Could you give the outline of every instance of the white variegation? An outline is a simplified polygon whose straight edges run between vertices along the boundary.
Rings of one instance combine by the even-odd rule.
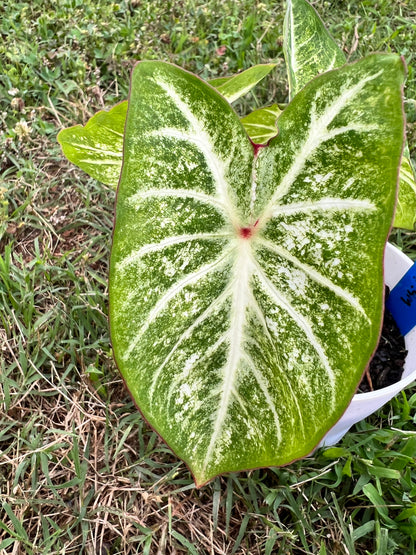
[[[165,189],[161,188],[156,190],[152,189],[141,191],[131,196],[127,201],[133,206],[141,206],[141,200],[148,198],[162,198],[167,197],[186,198],[190,198],[202,203],[204,203],[222,212],[226,215],[227,213],[227,206],[220,200],[216,198],[197,191],[191,191],[184,189]]]
[[[131,254],[120,261],[117,266],[118,271],[123,271],[131,264],[136,263],[145,255],[161,251],[168,247],[178,245],[182,243],[187,243],[192,241],[211,240],[222,238],[231,238],[231,233],[200,233],[198,234],[191,234],[169,237],[157,243],[147,244],[138,250],[131,253]]]
[[[360,303],[359,299],[345,289],[340,287],[310,265],[302,262],[296,257],[290,254],[287,250],[280,246],[263,239],[259,239],[258,244],[263,247],[282,258],[286,259],[297,268],[298,268],[308,277],[324,287],[329,289],[352,306],[358,311],[362,313],[368,321],[368,317]]]
[[[341,66],[346,62],[345,56],[328,32],[316,11],[306,0],[287,0],[287,5],[284,26],[284,38],[283,47],[288,71],[290,99],[296,94],[312,79],[319,74]]]
[[[199,281],[228,260],[229,252],[226,251],[222,256],[213,262],[202,267],[197,271],[191,274],[186,275],[183,279],[176,283],[162,296],[149,313],[146,319],[136,335],[130,343],[123,356],[123,360],[127,360],[141,338],[148,328],[164,310],[166,310],[171,300],[177,296],[184,288]],[[124,260],[121,264],[123,265]]]
[[[404,72],[397,56],[376,56],[323,77],[307,86],[279,117],[279,134],[256,155],[240,123],[225,100],[197,78],[169,64],[151,62],[139,64],[134,72],[127,120],[124,168],[119,190],[110,279],[110,313],[114,354],[127,384],[145,416],[190,467],[199,485],[225,471],[287,463],[310,452],[345,409],[377,340],[381,314],[383,287],[380,264],[393,210],[397,173],[390,160],[399,165],[402,125],[400,88]],[[388,90],[390,104],[375,107]],[[378,148],[381,156],[370,159],[369,154]],[[373,110],[371,119],[362,113]]]
[[[184,331],[159,367],[155,370],[149,392],[150,399],[152,399],[160,374],[182,343],[191,336],[195,329],[199,326],[208,318],[213,315],[222,307],[224,303],[232,294],[232,288],[230,284],[201,315],[199,315],[188,328]],[[229,339],[229,332],[227,332],[209,349],[205,352],[204,356],[215,353],[217,349],[221,346],[223,342]],[[176,379],[171,382],[176,384]],[[186,373],[187,375],[189,372],[189,368]]]
[[[367,84],[381,76],[383,69],[377,72],[364,78],[352,86],[346,86],[340,95],[331,103],[326,108],[321,115],[317,113],[316,107],[313,103],[310,110],[310,126],[306,138],[298,149],[293,158],[293,162],[286,174],[277,188],[265,210],[265,215],[262,219],[263,226],[277,209],[278,210],[279,201],[286,195],[289,189],[300,173],[304,168],[306,162],[323,143],[332,139],[337,136],[351,132],[364,132],[368,133],[375,130],[375,124],[365,125],[353,121],[350,125],[339,128],[329,129],[330,125],[345,107],[352,102]],[[322,199],[322,209],[324,209],[324,205],[327,199]]]
[[[329,400],[333,409],[335,388],[335,374],[332,368],[323,346],[314,333],[312,324],[294,308],[285,296],[281,294],[269,279],[265,275],[262,269],[258,263],[253,261],[256,276],[259,278],[261,284],[272,303],[284,310],[287,314],[305,334],[310,344],[317,353],[324,369],[328,376],[331,388],[331,396]]]
[[[289,93],[290,99],[304,87],[309,80],[318,75],[344,65],[346,61],[345,55],[329,34],[317,12],[307,0],[288,0],[287,5],[284,29],[284,50],[289,80]],[[416,219],[416,177],[411,168],[411,161],[405,151],[401,164],[397,208],[393,226],[413,230]],[[412,119],[415,103],[411,100],[406,100],[405,105],[407,112],[408,122]],[[408,147],[406,142],[405,150],[408,155]]]
[[[237,226],[238,222],[235,216],[234,206],[231,201],[229,193],[227,189],[228,185],[225,175],[227,170],[225,161],[217,156],[214,149],[215,148],[211,138],[205,130],[203,125],[196,115],[191,111],[189,107],[181,98],[174,88],[163,80],[160,80],[156,82],[167,94],[173,101],[175,105],[180,111],[190,125],[191,133],[186,133],[182,130],[167,128],[163,128],[152,133],[161,137],[169,137],[174,139],[188,141],[196,146],[204,156],[208,167],[211,171],[214,178],[218,198],[215,200],[225,206],[227,214],[233,224]]]
[[[284,215],[317,211],[324,211],[328,210],[337,211],[342,211],[346,210],[351,211],[371,211],[377,209],[374,203],[368,200],[333,198],[324,198],[320,200],[313,202],[292,203],[289,205],[278,205],[273,212],[273,217]]]

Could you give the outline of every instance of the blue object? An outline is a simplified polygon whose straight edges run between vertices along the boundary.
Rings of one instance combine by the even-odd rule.
[[[406,273],[391,291],[386,303],[386,307],[391,313],[402,335],[406,335],[412,329],[416,326],[416,262]]]

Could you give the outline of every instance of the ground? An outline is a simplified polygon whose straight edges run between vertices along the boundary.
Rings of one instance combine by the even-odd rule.
[[[107,275],[115,192],[74,168],[62,155],[55,137],[61,128],[86,121],[95,111],[127,98],[130,68],[137,59],[167,59],[206,78],[224,76],[258,63],[277,62],[276,72],[236,106],[240,114],[273,101],[285,102],[288,93],[282,51],[283,2],[214,0],[92,2],[88,0],[43,0],[2,2],[0,54],[0,503],[0,554],[246,554],[371,554],[414,553],[416,536],[416,437],[415,433],[416,389],[409,389],[369,419],[357,425],[336,448],[321,449],[309,458],[282,469],[265,469],[222,477],[197,491],[187,469],[144,422],[124,388],[112,358],[107,321]],[[392,2],[385,0],[358,2],[318,0],[314,4],[351,61],[372,51],[395,51],[403,55],[408,65],[407,97],[416,98],[414,73],[416,50],[416,0]],[[395,230],[390,239],[414,259],[416,234]],[[412,157],[416,156],[416,126],[407,124]]]

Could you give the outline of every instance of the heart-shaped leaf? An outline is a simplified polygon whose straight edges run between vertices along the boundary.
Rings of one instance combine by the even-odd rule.
[[[134,68],[126,127],[123,169],[118,192],[110,272],[110,323],[115,358],[128,387],[146,419],[189,466],[199,486],[222,472],[285,464],[310,452],[346,409],[378,340],[383,302],[383,252],[393,213],[397,175],[403,141],[402,88],[404,69],[396,55],[376,55],[315,78],[297,95],[279,118],[279,135],[256,154],[238,118],[224,98],[197,77],[177,67],[161,62],[141,62]]]

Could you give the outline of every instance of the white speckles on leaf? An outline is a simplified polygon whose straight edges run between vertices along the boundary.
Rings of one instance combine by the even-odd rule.
[[[322,76],[306,86],[279,117],[279,134],[255,157],[243,127],[227,102],[197,78],[169,64],[145,61],[134,70],[126,129],[126,152],[119,192],[111,263],[110,308],[113,347],[118,365],[143,414],[190,467],[199,485],[222,472],[286,463],[309,452],[347,406],[376,342],[382,302],[382,274],[378,271],[392,214],[396,178],[390,162],[400,159],[400,102],[401,70],[395,56],[379,56]],[[392,84],[394,106],[371,108],[373,100],[383,97],[382,73]],[[392,111],[398,122],[386,148],[385,143]],[[385,147],[388,157],[368,155]],[[358,117],[371,109],[371,119]]]

